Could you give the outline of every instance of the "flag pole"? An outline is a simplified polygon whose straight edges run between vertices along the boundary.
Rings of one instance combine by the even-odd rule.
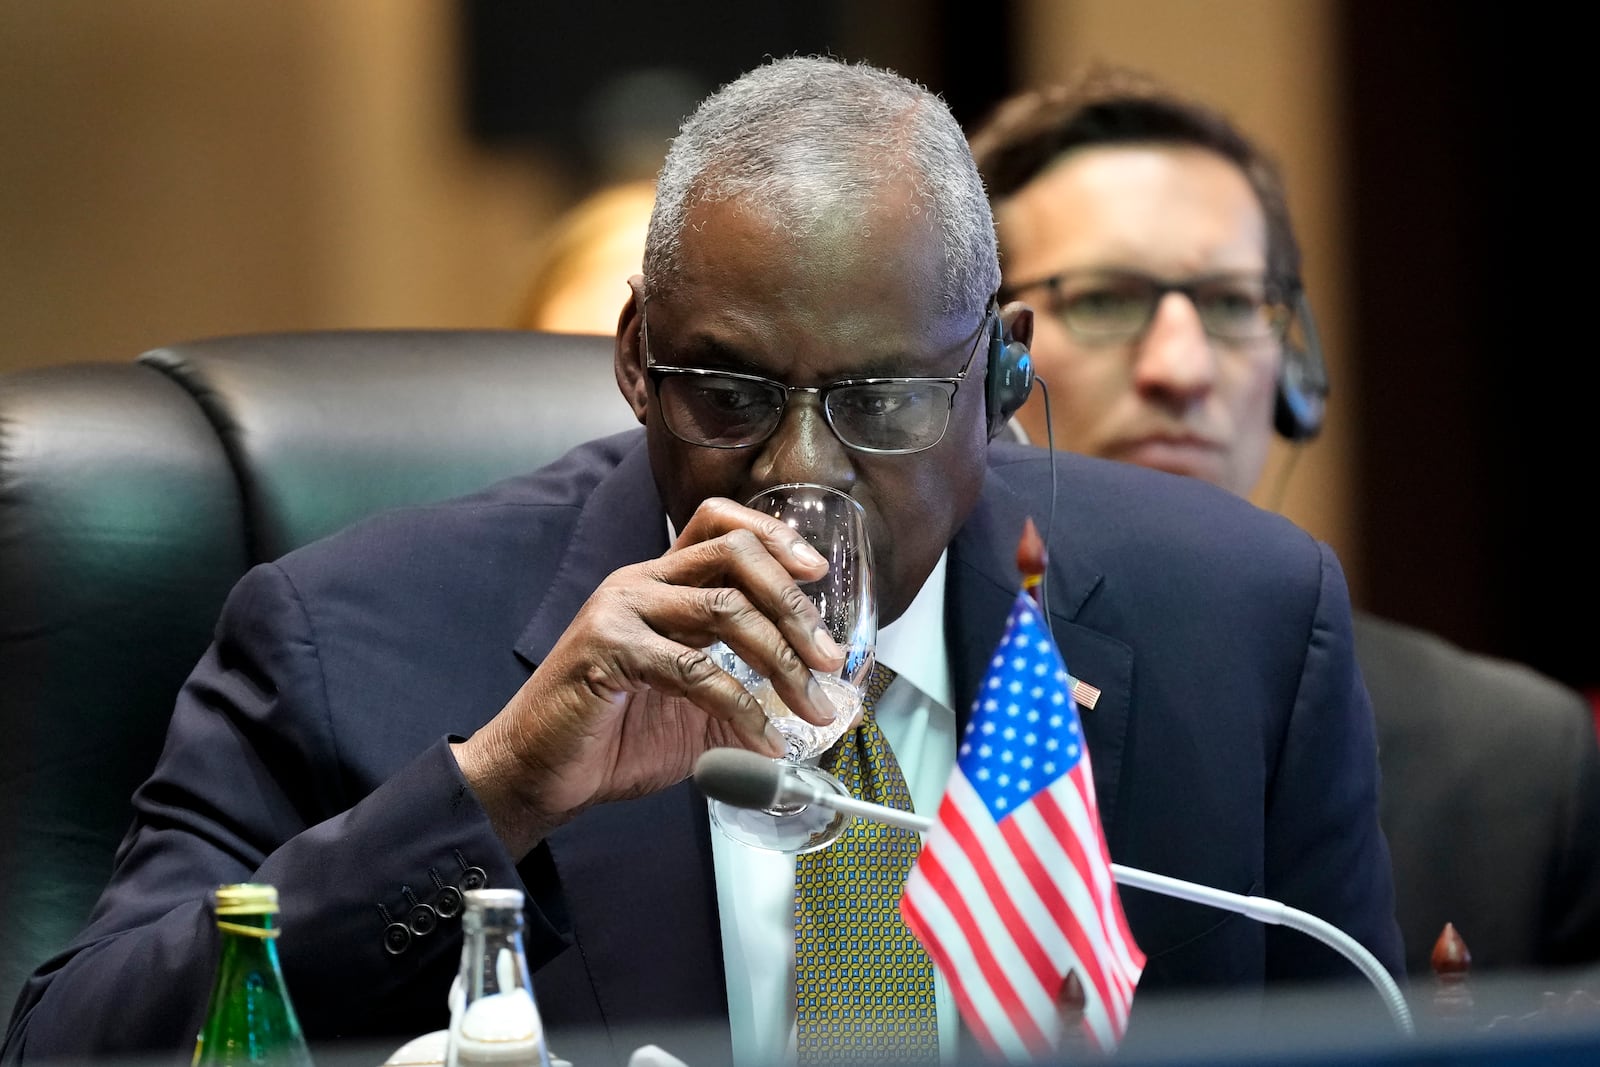
[[[1030,516],[1025,521],[1016,552],[1016,564],[1022,576],[1022,585],[1036,605],[1042,607],[1043,578],[1047,563],[1048,551]]]
[[[1061,1024],[1062,1043],[1059,1050],[1085,1050],[1089,1047],[1082,1030],[1087,997],[1076,970],[1067,973],[1054,999]],[[1043,580],[1048,560],[1048,550],[1031,517],[1027,517],[1017,546],[1016,565],[1022,577],[1022,585],[1036,606],[1043,610]]]

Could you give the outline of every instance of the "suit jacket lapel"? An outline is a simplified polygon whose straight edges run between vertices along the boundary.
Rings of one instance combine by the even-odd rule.
[[[582,507],[569,547],[556,568],[549,588],[514,648],[532,667],[542,661],[600,582],[615,569],[660,556],[667,548],[666,520],[650,468],[642,434],[638,443],[602,481]]]
[[[572,932],[606,1028],[643,1030],[664,1023],[726,1026],[727,996],[705,799],[686,782],[635,800],[598,805],[551,834],[547,844],[560,882]]]
[[[972,704],[1022,582],[1014,560],[1024,521],[1037,511],[991,471],[976,509],[953,541],[947,577],[946,621],[958,731],[965,728]],[[1093,561],[1071,554],[1048,559],[1046,577],[1052,629],[1070,674],[1103,691],[1093,710],[1080,708],[1102,822],[1109,843],[1114,836],[1118,794],[1130,712],[1132,651],[1128,646],[1077,621],[1105,578]],[[1056,544],[1070,543],[1070,531],[1055,537]]]

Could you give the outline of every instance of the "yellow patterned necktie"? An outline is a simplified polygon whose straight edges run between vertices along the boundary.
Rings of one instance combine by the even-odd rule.
[[[935,1062],[939,1058],[932,961],[902,921],[898,906],[908,873],[921,845],[918,833],[857,818],[829,848],[796,856],[795,934],[797,1052],[799,1063],[896,1062]],[[891,669],[877,663],[869,680],[863,722],[821,758],[820,767],[837,776],[854,797],[911,811],[910,793],[896,759],[875,718],[875,705],[896,675]]]

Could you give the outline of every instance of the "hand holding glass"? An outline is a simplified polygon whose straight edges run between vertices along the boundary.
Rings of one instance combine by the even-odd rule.
[[[747,502],[748,507],[784,521],[825,557],[830,569],[821,579],[798,586],[818,607],[825,628],[846,654],[844,666],[836,672],[812,671],[815,678],[836,709],[835,719],[824,725],[813,725],[792,712],[777,696],[773,686],[720,641],[706,652],[750,691],[789,744],[784,763],[807,781],[845,796],[846,791],[837,779],[816,767],[816,762],[852,724],[860,707],[874,660],[877,620],[871,560],[862,507],[846,494],[822,485],[796,483],[770,488]],[[711,815],[719,827],[734,840],[757,847],[793,853],[813,851],[832,843],[849,819],[821,806],[805,805],[750,811],[711,801]]]

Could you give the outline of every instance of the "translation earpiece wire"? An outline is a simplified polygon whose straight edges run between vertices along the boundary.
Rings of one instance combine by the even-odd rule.
[[[1040,390],[1044,400],[1046,433],[1050,470],[1050,503],[1044,538],[1046,549],[1046,570],[1048,573],[1049,565],[1048,551],[1051,541],[1056,514],[1057,493],[1056,454],[1053,439],[1053,419],[1048,388],[1043,378],[1036,375],[1033,382]],[[1050,583],[1047,578],[1041,584],[1041,598],[1040,603],[1048,628],[1050,619],[1049,598]]]

